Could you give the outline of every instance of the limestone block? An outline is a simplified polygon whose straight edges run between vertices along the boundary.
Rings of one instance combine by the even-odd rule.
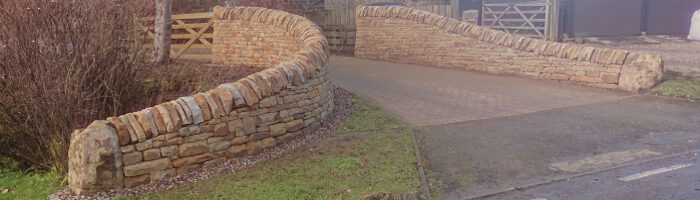
[[[138,143],[135,144],[136,150],[139,151],[143,151],[152,148],[152,140],[146,140],[146,141]]]
[[[280,124],[275,124],[270,126],[270,133],[272,137],[276,137],[282,135],[286,133],[286,129],[287,127],[285,123],[278,123]]]
[[[182,125],[183,122],[176,108],[173,103],[175,102],[168,102],[155,107],[162,111],[160,112],[163,113],[168,113],[170,123],[168,123],[168,119],[163,114],[166,124],[167,132],[169,133],[179,129]],[[162,107],[164,107],[166,112],[163,112]]]
[[[150,182],[150,178],[149,174],[143,174],[143,175],[132,177],[126,177],[124,180],[124,186],[128,188],[140,185],[147,184]]]
[[[213,129],[214,135],[215,136],[225,136],[229,134],[229,129],[226,123],[222,123],[214,126],[214,131]]]
[[[118,134],[118,136],[119,142],[121,146],[127,145],[131,142],[130,135],[128,129],[124,123],[122,122],[120,118],[115,117],[106,118],[115,128]]]
[[[227,89],[223,88],[222,89],[220,85],[219,88],[213,89],[209,91],[209,92],[213,98],[219,98],[221,102],[221,108],[224,115],[225,116],[232,111],[235,106],[232,92]]]
[[[136,119],[138,123],[142,129],[145,136],[145,139],[148,139],[153,137],[152,127],[149,123],[149,121],[147,117],[143,112],[139,111],[138,112],[132,113]]]
[[[202,133],[203,132],[213,132],[215,127],[213,126],[215,125],[203,125],[199,126],[199,127]]]
[[[302,120],[297,120],[290,122],[286,123],[286,129],[290,132],[295,132],[303,128],[304,126],[304,121]]]
[[[186,143],[179,146],[179,155],[182,157],[190,156],[204,153],[208,151],[208,145],[206,141],[198,141],[200,142]]]
[[[238,89],[238,88],[234,86],[231,84],[222,84],[224,85],[220,85],[219,88],[223,88],[227,90],[232,93],[231,94],[233,99],[234,106],[231,108],[237,108],[246,105],[246,102],[242,94]]]
[[[227,115],[224,111],[223,105],[221,101],[217,101],[212,94],[208,93],[203,93],[201,94],[205,97],[206,101],[209,105],[210,110],[212,114],[212,117],[217,119],[223,117]],[[218,99],[220,98],[215,98]]]
[[[130,139],[130,143],[134,143],[138,142],[138,138],[135,131],[131,126],[131,124],[126,116],[127,115],[123,115],[118,118],[123,122],[129,133]]]
[[[191,113],[192,119],[193,124],[199,124],[205,121],[205,120],[202,109],[199,106],[199,105],[195,99],[196,98],[190,97],[181,97],[181,99],[185,102]]]
[[[202,114],[203,121],[202,122],[211,120],[212,118],[213,120],[213,114],[207,101],[203,94],[204,93],[199,93],[192,96],[200,109],[200,111]]]
[[[260,100],[258,98],[251,89],[240,82],[235,82],[231,84],[234,87],[240,92],[243,98],[248,106],[252,106]]]
[[[232,144],[228,141],[218,141],[220,142],[210,143],[209,146],[209,152],[216,152],[224,150],[230,147],[231,145]]]
[[[247,118],[243,118],[242,123],[243,121],[243,128],[245,135],[249,135],[256,132],[256,118],[252,117],[245,117]]]
[[[228,122],[229,133],[234,134],[237,136],[242,136],[246,134],[243,131],[243,120],[239,119],[238,119]]]
[[[629,53],[620,73],[619,87],[624,90],[632,92],[639,92],[645,90],[650,89],[661,81],[661,79],[664,67],[664,63],[659,55],[644,53]]]
[[[124,175],[128,177],[131,177],[149,173],[153,171],[157,171],[172,168],[172,164],[169,158],[164,158],[162,159],[161,159],[150,161],[143,162],[132,165],[126,166],[124,168]]]
[[[88,194],[88,193],[122,187],[123,176],[122,173],[122,160],[119,145],[119,139],[116,130],[110,125],[108,121],[98,120],[89,125],[86,129],[78,130],[72,133],[68,156],[68,162],[69,168],[68,173],[69,187],[77,194]]]
[[[244,144],[249,141],[248,137],[244,136],[241,136],[237,137],[233,137],[235,138],[231,139],[231,142],[233,145]]]
[[[254,82],[250,76],[242,79],[240,79],[240,83],[248,87],[246,88],[250,88],[251,94],[255,95],[258,100],[260,100],[264,98],[265,97],[260,87]]]
[[[169,146],[161,147],[160,149],[162,157],[169,157],[174,156],[178,154],[178,146],[176,145],[173,145]]]
[[[173,161],[173,165],[176,167],[179,167],[188,165],[201,163],[206,161],[209,160],[216,158],[217,157],[213,154],[209,153],[205,153],[205,154],[196,155],[194,156],[184,157],[180,159]]]
[[[254,155],[259,153],[262,152],[262,142],[260,141],[251,141],[246,144],[246,149],[248,154],[250,155]]]
[[[144,155],[143,156],[144,160],[147,161],[153,160],[161,158],[161,153],[160,149],[156,149],[158,148],[154,149],[150,149],[143,152]]]
[[[137,119],[133,113],[128,113],[130,114],[126,114],[126,117],[129,122],[129,123],[133,129],[136,136],[138,142],[142,142],[146,140],[147,138],[144,131],[139,123]]]
[[[174,124],[176,123],[175,118],[172,117],[174,112],[175,115],[176,113],[176,118],[180,119],[180,124],[181,126],[185,126],[191,124],[191,122],[190,118],[185,111],[182,106],[184,106],[177,100],[169,102],[168,112],[171,114],[171,120],[173,120],[174,126],[178,126]],[[179,128],[175,128],[176,130]],[[171,111],[174,110],[175,112]]]
[[[269,132],[263,132],[261,133],[256,133],[249,136],[249,140],[251,141],[255,141],[270,137],[271,136]]]
[[[151,113],[156,126],[157,132],[163,134],[167,132],[166,124],[162,116],[161,117],[161,112],[155,107],[151,107],[146,109],[150,111],[150,113]]]
[[[144,123],[146,124],[144,125],[141,126],[148,126],[150,130],[151,134],[151,137],[148,138],[150,138],[157,137],[159,134],[158,130],[154,117],[153,113],[148,109],[145,109],[139,112],[141,112],[141,115],[138,116],[142,116],[146,118],[140,119],[139,119],[141,124]]]
[[[136,163],[143,161],[143,157],[141,152],[134,152],[130,153],[124,154],[123,155],[122,159],[123,165],[128,165]]]
[[[124,146],[120,147],[121,153],[124,154],[132,152],[135,150],[135,146],[133,145],[126,145],[128,146]]]
[[[205,140],[213,136],[213,133],[211,132],[206,132],[208,133],[195,134],[191,136],[185,137],[184,141],[185,143],[189,143],[199,141]]]

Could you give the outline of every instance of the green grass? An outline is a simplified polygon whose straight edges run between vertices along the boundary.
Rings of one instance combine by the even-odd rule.
[[[377,105],[373,104],[368,100],[364,98],[356,97],[355,102],[357,106],[353,114],[347,119],[343,123],[336,133],[358,132],[375,131],[388,130],[400,128],[404,128],[405,127],[398,118],[397,116],[392,113],[386,111]]]
[[[665,72],[662,83],[649,92],[649,94],[653,95],[687,99],[694,100],[700,100],[700,77],[691,77],[683,76],[679,74],[671,72]]]
[[[18,168],[15,162],[6,157],[0,156],[0,193],[7,189],[7,193],[0,195],[0,199],[44,199],[49,195],[64,186],[63,177],[54,172],[46,172],[42,173],[31,171],[23,171]]]
[[[362,196],[379,192],[396,193],[412,193],[417,192],[420,184],[416,169],[416,159],[414,155],[410,131],[403,126],[395,116],[361,98],[356,98],[356,113],[344,124],[342,129],[345,133],[321,140],[301,150],[285,155],[280,158],[264,162],[250,168],[180,188],[139,197],[137,199],[331,199],[335,198],[346,199],[357,199]],[[363,133],[367,131],[382,131],[375,133]]]

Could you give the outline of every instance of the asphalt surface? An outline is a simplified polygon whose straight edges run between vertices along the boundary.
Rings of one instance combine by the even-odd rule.
[[[550,181],[560,176],[569,175],[611,166],[638,159],[685,151],[700,147],[700,104],[692,104],[676,100],[663,100],[650,97],[633,97],[623,100],[557,109],[514,116],[425,127],[417,127],[414,131],[426,168],[435,173],[434,177],[443,181],[445,193],[452,199],[478,196],[524,185]],[[618,158],[625,155],[619,155],[609,159],[595,160],[580,170],[565,171],[554,168],[551,164],[569,161],[576,161],[611,152],[623,152],[633,150],[646,150],[653,153],[638,155],[630,155],[631,159]],[[606,161],[611,159],[619,159],[620,163]]]
[[[582,176],[565,179],[558,182],[528,189],[514,191],[483,198],[488,199],[547,199],[551,200],[558,199],[582,200],[587,199],[664,199],[695,200],[700,198],[700,162],[698,156],[699,151],[680,155],[669,158],[661,159],[589,174]],[[636,179],[627,181],[623,178],[640,174],[649,176],[641,177],[636,175]]]
[[[429,180],[434,187],[430,190],[436,196],[451,199],[482,197],[512,199],[502,192],[525,186],[535,186],[528,190],[507,194],[539,198],[560,199],[562,194],[584,199],[609,199],[667,199],[665,195],[677,197],[690,197],[696,195],[699,177],[695,174],[686,174],[689,181],[678,180],[690,186],[677,189],[658,183],[644,185],[650,191],[658,191],[660,196],[632,196],[638,188],[621,184],[610,184],[597,196],[585,196],[583,192],[560,193],[566,191],[595,189],[584,184],[565,186],[558,185],[578,183],[556,181],[564,178],[609,169],[631,163],[662,157],[676,153],[700,149],[700,104],[696,102],[631,94],[554,82],[483,74],[341,57],[333,57],[330,62],[331,78],[336,85],[371,99],[403,118],[413,129]],[[697,169],[692,166],[677,170]],[[672,164],[660,160],[660,165]],[[639,164],[638,171],[645,167]],[[572,189],[563,190],[556,186]]]

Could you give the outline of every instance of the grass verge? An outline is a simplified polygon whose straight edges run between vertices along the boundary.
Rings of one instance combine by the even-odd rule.
[[[677,98],[681,98],[693,100],[700,100],[700,77],[694,77],[684,76],[678,73],[672,72],[665,72],[662,80],[663,82],[649,92],[650,95],[663,96]]]
[[[398,118],[397,116],[383,109],[377,105],[364,98],[356,97],[354,100],[356,104],[355,110],[348,119],[345,120],[342,125],[335,133],[361,132],[372,131],[382,131],[396,129],[405,127]]]
[[[221,176],[188,186],[138,197],[138,199],[357,199],[363,195],[381,192],[392,193],[409,193],[416,192],[420,186],[410,132],[394,115],[362,98],[356,98],[356,111],[342,126],[338,131],[345,134],[337,134],[279,158],[265,162],[244,170]]]
[[[62,181],[63,177],[54,172],[50,172],[40,173],[32,171],[24,171],[20,170],[17,163],[6,157],[0,156],[0,199],[45,199],[50,194],[56,191],[66,184]]]

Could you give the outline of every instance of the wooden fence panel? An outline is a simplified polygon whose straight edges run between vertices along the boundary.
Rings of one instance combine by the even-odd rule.
[[[419,6],[409,6],[409,7],[414,9],[421,10],[434,13],[444,17],[457,18],[457,17],[453,11],[452,6],[450,5],[423,5]]]
[[[306,17],[321,27],[328,40],[330,50],[334,52],[354,52],[356,19],[354,8],[339,8],[341,9],[327,10],[322,10],[311,13]]]
[[[306,16],[306,17],[320,26],[323,30],[328,40],[331,51],[336,52],[354,52],[356,23],[355,8],[338,8],[340,9],[326,10],[322,10],[314,12]],[[451,5],[430,5],[426,6],[411,6],[411,8],[432,12],[442,16],[451,17],[455,17]]]

